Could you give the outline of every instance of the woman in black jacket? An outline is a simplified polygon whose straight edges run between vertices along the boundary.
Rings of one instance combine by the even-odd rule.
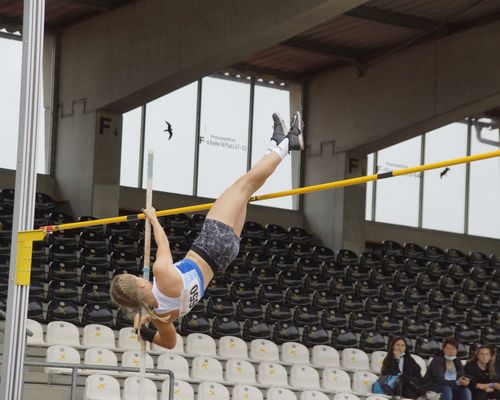
[[[495,368],[495,354],[492,348],[485,346],[480,346],[474,358],[465,365],[465,373],[471,379],[469,387],[472,393],[473,400],[477,400],[500,399],[500,381]]]
[[[458,349],[458,343],[454,338],[450,338],[443,341],[442,351],[437,354],[432,360],[424,377],[424,383],[427,388],[441,394],[441,400],[472,400],[471,392],[468,387],[470,379],[465,376],[463,367],[460,361],[456,356]]]
[[[420,367],[407,351],[407,344],[405,338],[397,336],[390,342],[387,355],[383,361],[381,373],[383,376],[388,375],[399,375],[397,394],[405,398],[415,399],[421,395],[420,389],[422,382],[421,368]]]

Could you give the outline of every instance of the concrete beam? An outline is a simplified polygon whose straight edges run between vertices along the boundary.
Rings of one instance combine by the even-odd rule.
[[[243,60],[256,53],[283,41],[366,2],[366,0],[320,0],[300,1],[258,0],[254,1],[224,0],[218,2],[215,8],[211,2],[202,2],[195,0],[145,0],[130,3],[111,12],[96,16],[64,30],[61,37],[60,101],[68,108],[76,99],[86,98],[88,110],[105,109],[109,111],[124,112],[154,99],[200,77]]]

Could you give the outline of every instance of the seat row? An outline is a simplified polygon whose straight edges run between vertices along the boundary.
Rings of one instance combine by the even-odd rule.
[[[302,390],[295,392],[287,388],[277,387],[272,387],[266,390],[262,390],[252,385],[238,384],[231,388],[216,382],[202,382],[197,386],[196,400],[264,400],[264,392],[266,400],[361,400],[356,394],[342,392],[331,395],[315,390]],[[114,377],[96,374],[88,377],[85,384],[84,400],[135,400],[139,397],[140,383],[139,378],[129,377],[124,381],[122,395],[120,397],[120,384]],[[176,379],[174,385],[174,399],[179,400],[195,400],[195,388],[190,383]],[[157,400],[158,391],[154,382],[145,378],[145,396],[142,400]],[[165,380],[161,385],[160,400],[167,400],[169,391],[169,381]],[[366,400],[385,400],[385,397],[373,395],[366,397]]]

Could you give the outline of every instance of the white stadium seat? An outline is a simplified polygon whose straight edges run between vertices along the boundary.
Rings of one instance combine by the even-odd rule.
[[[83,330],[82,343],[83,347],[90,348],[95,347],[104,348],[114,350],[116,349],[115,340],[115,336],[113,330],[106,326],[98,324],[90,324],[85,326]]]
[[[274,363],[268,362],[263,362],[259,364],[258,371],[258,383],[262,385],[269,386],[288,386],[288,375],[286,369],[282,365]]]
[[[328,391],[339,392],[351,392],[351,382],[350,377],[347,372],[341,369],[337,368],[328,368],[323,370],[322,377],[322,388]]]
[[[312,390],[308,390],[306,391],[302,391],[301,395],[300,396],[300,400],[329,400],[329,398],[325,393],[317,391]]]
[[[140,351],[140,343],[135,332],[135,328],[130,327],[120,329],[118,337],[118,349],[125,351],[130,350]],[[147,342],[147,348],[150,347]]]
[[[290,385],[297,388],[314,389],[319,388],[320,384],[319,385],[320,380],[318,372],[313,368],[309,366],[305,365],[293,365],[290,370]]]
[[[373,394],[372,390],[373,384],[378,380],[378,376],[370,372],[366,371],[358,371],[353,374],[352,384],[352,388],[355,393],[364,396],[368,395]]]
[[[73,324],[68,322],[62,321],[54,321],[47,324],[46,340],[48,345],[60,344],[75,347],[81,347],[80,342],[80,335],[77,327]]]
[[[190,379],[189,372],[189,366],[187,360],[183,357],[177,354],[167,353],[163,353],[158,356],[157,367],[159,369],[164,369],[171,370],[174,374],[177,379]]]
[[[80,356],[79,352],[75,349],[69,346],[63,345],[54,345],[47,348],[46,357],[47,362],[65,363],[72,364],[80,364]],[[71,374],[72,370],[69,368],[48,367],[44,369],[48,373],[60,374],[61,373],[67,373]]]
[[[248,359],[248,351],[247,347],[246,342],[239,338],[231,336],[224,336],[219,339],[218,350],[218,354],[220,357],[229,358]]]
[[[256,384],[255,373],[255,368],[250,362],[242,360],[231,359],[226,362],[225,369],[225,380],[235,383],[248,384]]]
[[[199,355],[216,356],[216,346],[215,342],[213,338],[205,334],[199,333],[192,333],[187,336],[186,343],[186,353],[193,355]]]
[[[253,339],[250,344],[250,358],[255,360],[264,361],[279,361],[279,350],[276,344],[270,340],[264,339]]]
[[[191,384],[180,380],[174,380],[174,395],[173,399],[169,399],[169,381],[168,379],[162,382],[161,389],[161,395],[160,400],[194,400],[194,390]]]
[[[340,357],[338,351],[334,348],[330,346],[322,345],[317,345],[313,347],[311,361],[314,366],[329,367],[340,367]]]
[[[370,395],[372,396],[368,396],[367,395],[366,400],[387,400],[388,398],[389,397],[385,397],[378,395]]]
[[[370,359],[370,370],[376,374],[380,374],[383,362],[388,352],[384,351],[375,351],[371,354]]]
[[[343,369],[350,370],[369,370],[369,360],[368,355],[364,351],[354,348],[347,348],[342,351],[341,365]]]
[[[118,362],[115,353],[108,349],[100,348],[91,348],[86,350],[84,357],[84,364],[89,365],[114,366],[118,366]],[[111,371],[85,369],[83,373],[92,374],[115,374],[119,373],[115,370]]]
[[[268,390],[266,394],[266,400],[297,400],[297,398],[295,394],[290,390],[285,388],[280,388],[275,387],[268,389]]]
[[[175,347],[172,349],[168,349],[162,346],[157,345],[153,343],[151,343],[151,352],[157,353],[170,352],[178,354],[184,354],[184,343],[183,338],[179,333],[175,333],[177,338]]]
[[[192,359],[192,379],[211,381],[223,381],[223,371],[221,363],[217,360],[211,357],[203,356],[198,356]]]
[[[420,366],[421,370],[421,375],[424,376],[427,370],[427,365],[424,359],[421,357],[415,354],[412,354],[411,356],[417,363]]]
[[[232,391],[232,400],[263,400],[263,395],[261,391],[257,388],[253,386],[247,385],[236,385]]]
[[[43,329],[42,325],[38,322],[27,318],[26,323],[26,328],[30,330],[31,331],[33,335],[31,336],[27,336],[27,345],[32,346],[45,346],[46,344],[44,340],[43,333]]]
[[[83,400],[121,400],[120,393],[120,385],[118,381],[114,378],[110,376],[106,375],[98,374],[88,376],[85,382],[85,386]]]
[[[208,382],[202,382],[198,387],[197,396],[197,400],[230,400],[230,394],[227,388],[223,385],[218,383]]]
[[[281,348],[281,361],[285,363],[296,364],[309,364],[309,352],[306,346],[302,345],[304,344],[289,342],[284,342]]]
[[[140,359],[141,355],[139,351],[129,350],[122,354],[121,363],[121,367],[137,368],[141,367],[140,366]],[[145,354],[146,358],[146,368],[154,368],[154,362],[152,358],[149,354]],[[132,375],[137,374],[140,372],[122,372],[127,375]],[[147,376],[155,375],[154,374],[148,373]]]
[[[332,400],[359,400],[361,399],[357,396],[351,393],[338,393],[334,395]]]
[[[123,384],[123,393],[122,400],[136,400],[140,398],[143,400],[157,400],[157,389],[155,383],[148,378],[144,378],[145,382],[145,396],[141,398],[140,395],[140,382],[141,378],[134,376],[126,378]]]

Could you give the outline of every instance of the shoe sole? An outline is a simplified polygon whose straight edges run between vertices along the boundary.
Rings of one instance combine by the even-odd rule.
[[[298,135],[297,136],[299,140],[300,149],[301,151],[304,150],[305,146],[304,141],[302,130],[303,124],[301,114],[298,112],[296,112],[297,117],[298,121],[298,125],[300,130],[300,134]]]

